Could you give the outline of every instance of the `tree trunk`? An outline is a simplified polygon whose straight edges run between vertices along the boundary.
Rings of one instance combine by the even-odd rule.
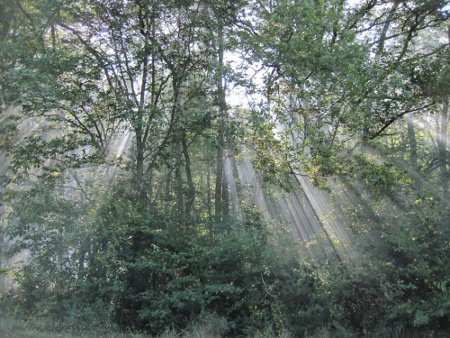
[[[144,160],[144,143],[142,139],[141,131],[138,128],[136,131],[136,155],[135,153],[136,158],[135,177],[134,176],[136,190],[142,195],[143,194],[144,194],[143,184]]]
[[[224,159],[223,161],[224,152],[226,117],[226,107],[224,81],[224,47],[223,24],[219,9],[217,13],[216,12],[218,23],[218,70],[217,83],[218,101],[219,115],[218,117],[219,121],[217,137],[216,173],[215,194],[215,219],[217,223],[219,223],[224,220],[224,211],[226,207],[225,204],[223,189],[227,189],[223,182]]]
[[[223,166],[223,150],[220,145],[218,150],[217,148],[216,167],[216,171],[215,194],[215,219],[217,223],[220,223],[222,219],[222,188]]]
[[[165,187],[164,192],[161,197],[162,201],[162,210],[168,214],[170,215],[172,212],[172,204],[171,191],[171,187],[172,171],[168,169],[166,169],[165,180]]]
[[[175,168],[176,190],[176,206],[177,206],[176,210],[178,217],[179,223],[184,223],[184,203],[183,180],[181,168],[181,156],[180,143],[175,139],[175,155],[174,153],[175,159]]]
[[[191,218],[191,214],[194,202],[195,202],[195,186],[193,182],[193,178],[191,168],[191,163],[186,140],[186,136],[183,132],[182,146],[185,163],[186,181],[187,179],[188,190],[186,202],[186,222],[190,222]]]
[[[408,128],[408,137],[410,149],[410,163],[411,167],[413,170],[417,170],[418,166],[417,157],[417,143],[415,133],[414,125],[411,117],[407,117],[406,119]]]
[[[211,186],[211,169],[208,161],[207,168],[207,204],[208,216],[208,220],[211,221],[212,219],[212,205]]]

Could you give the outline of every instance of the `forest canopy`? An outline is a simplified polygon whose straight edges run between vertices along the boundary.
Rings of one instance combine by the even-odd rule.
[[[170,329],[180,333],[192,324],[215,319],[220,325],[219,336],[281,335],[288,332],[296,338],[325,332],[338,337],[379,336],[387,337],[442,336],[450,329],[450,157],[449,149],[450,43],[449,6],[446,1],[314,0],[3,0],[0,7],[0,304],[12,317],[49,319],[54,330],[68,331],[93,329],[142,332],[157,336]]]

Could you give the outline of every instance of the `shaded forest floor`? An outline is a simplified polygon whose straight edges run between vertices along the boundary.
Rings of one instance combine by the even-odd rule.
[[[0,337],[5,338],[81,338],[100,337],[121,338],[132,337],[136,338],[145,337],[141,335],[125,334],[111,332],[97,331],[94,330],[90,333],[82,333],[52,332],[48,327],[49,323],[35,320],[27,321],[19,320],[8,317],[0,319]]]
[[[131,333],[123,333],[102,329],[97,329],[85,330],[78,332],[53,332],[51,328],[53,323],[44,321],[34,320],[27,321],[15,319],[11,317],[4,317],[0,319],[0,337],[3,338],[95,338],[144,338],[151,337],[150,335]],[[223,336],[217,332],[221,330],[219,322],[213,320],[210,322],[199,325],[193,325],[187,330],[181,333],[175,333],[168,329],[160,338],[219,338]],[[290,338],[294,336],[286,332],[277,335],[272,332],[259,332],[248,337],[253,338],[269,338],[273,337]],[[324,329],[314,336],[308,335],[309,338],[327,338],[332,336]]]

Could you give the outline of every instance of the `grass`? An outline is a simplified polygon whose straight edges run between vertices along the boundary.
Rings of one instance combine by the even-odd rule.
[[[80,334],[61,332],[63,333],[50,332],[45,329],[45,323],[34,321],[25,321],[19,320],[9,317],[0,318],[0,338],[144,338],[149,336],[130,334],[125,334],[123,333],[98,331]]]
[[[51,323],[47,323],[35,320],[26,321],[15,319],[11,317],[4,317],[0,319],[0,338],[150,338],[150,336],[139,334],[111,332],[106,332],[103,330],[94,330],[82,333],[52,332],[47,328],[51,327]],[[172,330],[167,330],[160,338],[222,338],[224,330],[227,322],[223,319],[215,317],[205,319],[199,323],[191,326],[181,333],[177,333]],[[272,331],[266,331],[262,332],[256,332],[248,338],[291,338],[294,336],[288,332],[283,332],[277,335]],[[327,329],[322,329],[315,336],[305,335],[305,338],[327,338],[331,337]]]
[[[5,338],[41,338],[48,337],[46,338],[67,337],[71,337],[66,334],[55,334],[38,332],[24,322],[7,317],[0,320],[0,337]]]
[[[0,338],[87,338],[147,338],[151,336],[145,335],[98,331],[93,332],[76,334],[60,333],[51,332],[45,329],[47,324],[35,321],[22,321],[10,317],[0,318]],[[193,325],[181,333],[176,333],[172,330],[168,330],[159,338],[222,338],[221,330],[224,324],[220,319],[214,319],[208,322],[203,322],[198,325]],[[254,338],[265,338],[276,337],[273,333],[266,332],[254,335]],[[279,338],[290,338],[290,335],[280,335]]]

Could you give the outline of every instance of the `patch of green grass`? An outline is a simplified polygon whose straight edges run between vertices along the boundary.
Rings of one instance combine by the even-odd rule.
[[[0,337],[3,338],[144,338],[149,336],[133,334],[128,334],[113,332],[88,332],[80,334],[63,332],[50,332],[45,329],[46,323],[37,320],[27,321],[19,320],[9,317],[0,318]]]
[[[71,337],[66,334],[46,333],[39,332],[34,329],[26,322],[17,320],[12,318],[7,317],[0,319],[0,337],[9,338],[46,338],[67,337]]]
[[[148,338],[151,336],[139,334],[112,332],[106,332],[103,330],[94,330],[90,332],[79,333],[53,332],[46,328],[50,327],[48,323],[35,319],[28,321],[20,320],[9,317],[0,318],[0,338]],[[204,319],[198,323],[192,325],[183,332],[176,332],[172,330],[168,330],[159,338],[220,338],[224,336],[224,332],[227,324],[225,319],[212,316]],[[294,336],[286,331],[277,334],[270,329],[262,332],[256,332],[248,337],[250,338],[291,338]],[[322,329],[313,336],[306,334],[304,338],[328,338],[332,336],[326,329]]]

